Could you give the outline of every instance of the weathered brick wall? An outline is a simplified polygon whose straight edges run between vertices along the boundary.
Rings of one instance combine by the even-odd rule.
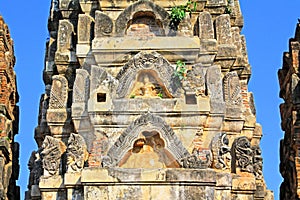
[[[13,69],[15,62],[13,43],[13,41],[10,36],[9,30],[1,15],[0,18],[0,153],[0,175],[4,178],[0,179],[0,198],[3,199],[17,200],[20,199],[20,190],[19,186],[16,186],[16,180],[18,179],[19,171],[19,144],[14,141],[14,135],[18,133],[18,129],[19,111],[17,104],[18,100],[18,94],[16,86],[15,77],[15,73]]]
[[[296,199],[300,199],[300,180],[299,182],[300,174],[299,155],[300,143],[299,132],[300,134],[299,123],[300,100],[299,98],[300,94],[299,83],[300,78],[299,67],[300,32],[300,25],[298,22],[296,30],[295,37],[290,39],[289,44],[289,51],[283,54],[283,66],[278,72],[279,81],[280,85],[280,97],[285,101],[280,105],[281,121],[281,127],[284,132],[284,137],[280,143],[280,172],[283,178],[283,181],[280,187],[280,200]]]

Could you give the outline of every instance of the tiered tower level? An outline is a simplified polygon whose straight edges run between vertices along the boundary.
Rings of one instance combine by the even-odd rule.
[[[167,1],[163,0],[52,0],[51,9],[48,23],[49,32],[43,77],[45,85],[45,93],[41,97],[39,118],[35,136],[39,149],[32,154],[29,164],[31,172],[26,199],[42,199],[46,200],[67,199],[153,200],[206,199],[240,199],[244,200],[273,199],[273,193],[267,190],[263,179],[261,150],[259,146],[262,133],[260,125],[256,123],[255,110],[252,93],[248,92],[248,83],[251,72],[246,49],[245,38],[240,34],[243,22],[238,0],[198,0],[190,4],[186,1],[180,0]],[[188,5],[180,8],[186,11],[186,15],[180,22],[171,17],[171,10],[180,5]]]
[[[15,61],[14,52],[13,41],[10,36],[9,30],[1,15],[0,18],[0,199],[7,200],[16,200],[20,199],[20,190],[19,186],[16,186],[16,180],[18,180],[19,172],[19,144],[14,141],[14,136],[18,133],[19,113],[19,108],[16,104],[19,102],[19,98],[16,86],[16,76],[14,70]]]
[[[280,172],[284,180],[283,181],[280,187],[280,200],[296,199],[296,200],[300,199],[300,139],[299,135],[300,131],[300,90],[299,86],[300,82],[299,61],[300,41],[300,25],[298,22],[296,29],[295,36],[289,40],[289,51],[283,54],[283,63],[282,68],[278,72],[280,87],[280,97],[285,101],[280,105],[281,121],[281,127],[284,132],[284,137],[280,143]]]

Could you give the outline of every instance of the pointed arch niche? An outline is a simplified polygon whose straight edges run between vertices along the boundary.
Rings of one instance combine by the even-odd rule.
[[[116,166],[130,168],[169,168],[180,167],[180,161],[190,155],[179,139],[177,137],[172,129],[161,117],[148,113],[133,121],[109,150],[107,155],[111,161],[111,165]]]
[[[130,98],[131,95],[139,96],[147,98],[156,96],[160,93],[166,98],[171,98],[179,96],[180,81],[179,81],[177,76],[174,76],[174,69],[168,61],[162,56],[156,52],[150,52],[142,51],[136,55],[130,60],[126,63],[117,76],[118,81],[119,79],[119,84],[117,88],[117,92],[118,98]]]
[[[155,34],[153,35],[160,36],[164,36],[168,30],[169,20],[169,15],[166,10],[150,1],[146,0],[141,0],[126,8],[123,12],[122,11],[116,20],[115,27],[117,36],[122,36],[128,33],[130,26],[136,24],[134,27],[136,32],[137,28],[142,29],[148,28],[156,31],[149,31]],[[136,25],[140,24],[140,27],[136,26]],[[159,30],[156,29],[159,28]]]

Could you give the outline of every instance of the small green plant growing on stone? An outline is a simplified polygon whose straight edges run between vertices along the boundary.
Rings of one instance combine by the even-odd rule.
[[[176,68],[174,74],[174,75],[178,77],[181,82],[184,78],[185,80],[185,78],[187,71],[186,65],[185,62],[184,62],[180,60],[179,59],[176,63]]]
[[[225,9],[225,14],[231,14],[232,13],[232,9],[231,6],[232,0],[228,0],[227,3],[227,5]]]
[[[163,98],[163,95],[160,91],[157,95],[158,97]]]
[[[188,1],[185,5],[183,5],[175,6],[171,8],[170,20],[171,18],[170,24],[171,28],[175,29],[176,31],[180,22],[185,18],[186,14],[187,13],[192,14],[190,13],[196,11],[197,2],[189,0]]]

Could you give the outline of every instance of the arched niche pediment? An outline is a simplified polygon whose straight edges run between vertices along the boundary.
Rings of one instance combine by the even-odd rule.
[[[133,149],[139,141],[146,137],[147,132],[148,133],[153,135],[158,134],[157,138],[162,140],[158,140],[161,146],[163,145],[165,154],[170,154],[166,157],[172,157],[179,167],[182,160],[190,155],[189,153],[175,134],[171,127],[160,117],[152,114],[148,113],[143,115],[130,124],[128,128],[126,129],[109,150],[107,154],[108,159],[110,163],[105,163],[106,166],[118,166],[122,160],[126,157],[128,152]]]
[[[174,76],[174,69],[168,61],[162,56],[156,52],[140,52],[127,62],[117,75],[117,77],[119,84],[117,88],[117,92],[118,98],[128,98],[136,86],[138,82],[142,79],[149,78],[157,84],[161,86],[161,87],[169,98],[176,97],[180,96],[180,90],[181,86],[179,78],[176,76]],[[143,84],[146,84],[145,80]]]
[[[115,27],[116,35],[119,36],[124,36],[128,27],[130,21],[134,21],[136,17],[142,17],[144,13],[146,15],[144,16],[152,17],[160,24],[161,24],[162,28],[166,34],[169,24],[169,15],[167,11],[166,10],[150,1],[146,0],[141,0],[133,4],[128,7],[122,12],[120,14],[116,20]]]

